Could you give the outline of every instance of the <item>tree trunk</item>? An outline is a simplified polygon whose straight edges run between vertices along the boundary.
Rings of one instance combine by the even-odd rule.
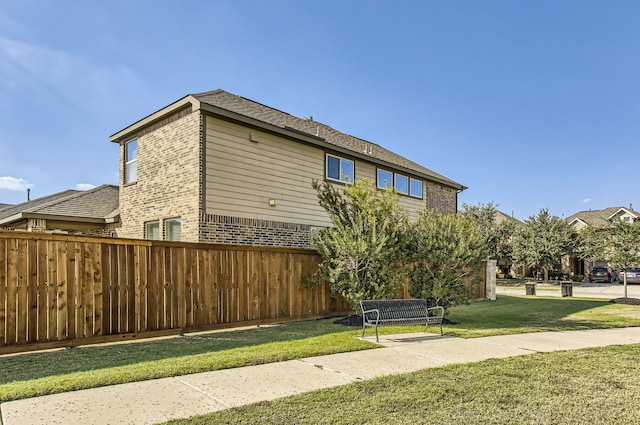
[[[548,282],[548,269],[547,267],[543,267],[544,275],[544,281],[547,282]]]

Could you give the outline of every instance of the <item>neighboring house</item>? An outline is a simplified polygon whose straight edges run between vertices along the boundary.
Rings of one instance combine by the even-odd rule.
[[[311,180],[324,180],[339,184],[366,177],[381,187],[392,185],[401,195],[400,203],[414,218],[419,210],[431,209],[446,213],[457,213],[457,196],[464,186],[371,142],[342,133],[311,118],[299,118],[257,102],[219,90],[188,95],[112,135],[109,140],[120,145],[120,208],[122,227],[117,231],[120,237],[177,240],[193,242],[298,247],[308,247],[312,229],[330,225],[327,214],[319,205]]]
[[[0,209],[0,230],[10,230],[36,232],[61,233],[103,236],[115,236],[115,229],[119,226],[118,195],[118,187],[113,185],[103,185],[86,191],[68,190],[21,203]]]
[[[589,226],[602,227],[615,220],[620,220],[628,222],[632,222],[636,220],[640,217],[640,212],[633,211],[632,204],[628,207],[611,207],[601,210],[591,210],[578,212],[565,219],[579,231]],[[608,266],[608,262],[604,259],[599,261],[585,264],[584,261],[574,258],[570,258],[567,264],[571,271],[577,274],[585,275],[593,267],[604,267]]]
[[[629,208],[623,207],[612,207],[601,210],[596,210],[582,211],[572,215],[566,219],[569,223],[571,225],[575,226],[578,231],[588,226],[595,226],[599,227],[604,226],[615,220],[622,220],[628,222],[634,221],[640,217],[640,213],[633,210],[631,204]]]

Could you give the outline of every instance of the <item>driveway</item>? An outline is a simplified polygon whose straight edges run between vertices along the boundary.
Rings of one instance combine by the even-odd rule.
[[[584,283],[573,285],[573,297],[579,297],[606,298],[610,299],[619,298],[624,296],[624,285],[616,283]],[[543,296],[561,296],[560,287],[540,285],[536,289],[536,295]],[[496,295],[525,295],[525,290],[524,286],[520,287],[499,287],[496,288]],[[630,298],[640,298],[640,284],[627,284],[627,296]]]

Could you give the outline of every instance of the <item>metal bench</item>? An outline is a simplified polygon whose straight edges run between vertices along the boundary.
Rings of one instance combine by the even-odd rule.
[[[441,335],[443,335],[442,325],[444,317],[444,308],[440,306],[429,308],[425,299],[396,299],[392,300],[363,300],[359,302],[362,310],[363,324],[362,337],[364,337],[366,327],[375,327],[376,335],[376,341],[379,342],[378,327],[388,325],[407,325],[424,324],[426,333],[429,324],[439,324]]]

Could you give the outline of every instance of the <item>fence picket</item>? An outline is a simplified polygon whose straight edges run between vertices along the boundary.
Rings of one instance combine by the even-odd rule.
[[[345,301],[331,299],[328,285],[324,284],[310,289],[304,285],[305,279],[315,271],[320,258],[314,251],[306,250],[182,243],[19,232],[0,232],[0,353],[11,346],[24,345],[24,350],[29,350],[29,344],[64,342],[78,344],[103,338],[133,334],[140,337],[156,335],[160,332],[205,329],[224,324],[293,318],[314,317],[331,313],[347,313],[351,309]]]

